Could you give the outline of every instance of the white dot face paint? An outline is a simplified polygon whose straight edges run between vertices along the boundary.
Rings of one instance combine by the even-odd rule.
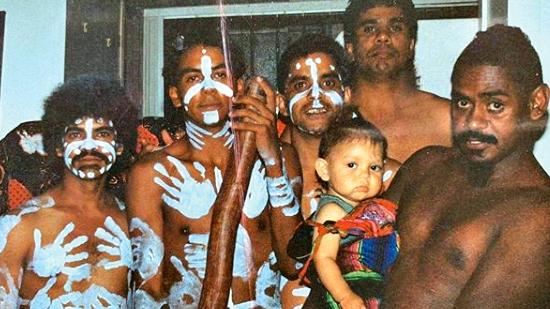
[[[308,57],[305,61],[305,65],[310,67],[310,77],[312,81],[312,86],[308,89],[297,94],[292,97],[289,102],[289,109],[291,112],[290,114],[292,122],[294,122],[293,115],[294,107],[298,102],[307,97],[310,92],[313,99],[312,109],[320,109],[324,108],[320,100],[321,95],[325,95],[334,106],[342,106],[344,101],[341,95],[336,91],[332,90],[326,91],[321,88],[319,84],[319,74],[318,65],[322,64],[322,59],[318,57],[314,59]],[[333,70],[334,66],[330,65],[331,70]],[[297,63],[297,70],[299,63]]]
[[[85,138],[69,142],[64,142],[64,154],[63,154],[65,166],[76,176],[85,180],[90,180],[98,178],[110,169],[116,160],[115,141],[110,142],[94,139],[94,123],[104,126],[104,120],[99,118],[95,119],[85,117],[87,118],[75,120],[75,125],[80,126],[84,125],[84,130]],[[81,167],[76,167],[74,160],[84,152],[95,152],[106,164],[102,167],[98,166],[91,167],[89,166],[83,167],[87,170],[82,170]],[[109,128],[114,128],[110,124]],[[66,131],[70,130],[66,127]]]
[[[192,99],[194,97],[204,89],[215,89],[221,94],[227,97],[233,97],[233,90],[227,85],[223,83],[213,80],[211,76],[212,74],[212,61],[211,57],[207,55],[206,50],[201,51],[203,55],[201,58],[201,72],[204,78],[201,83],[196,84],[189,88],[184,97],[184,104],[188,105]]]

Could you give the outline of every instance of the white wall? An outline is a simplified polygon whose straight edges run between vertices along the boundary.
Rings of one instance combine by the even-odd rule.
[[[420,88],[446,98],[450,98],[451,88],[450,78],[455,61],[466,46],[474,37],[475,33],[479,31],[479,19],[453,19],[449,20],[419,20],[418,41],[416,47],[416,62],[417,72],[420,77]]]
[[[543,76],[546,83],[550,85],[550,40],[548,40],[550,28],[550,1],[546,0],[508,0],[508,24],[512,26],[518,26],[527,34],[538,53],[542,63],[543,71]],[[534,153],[545,169],[550,175],[550,128],[547,128],[546,133],[536,145]]]
[[[63,82],[64,74],[66,13],[66,0],[0,0],[0,11],[6,11],[6,16],[0,97],[0,138],[4,137],[9,131],[22,122],[41,118],[43,101],[59,83]]]

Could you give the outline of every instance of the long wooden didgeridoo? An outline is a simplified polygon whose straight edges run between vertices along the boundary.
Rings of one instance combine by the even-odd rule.
[[[225,309],[227,306],[232,280],[233,259],[234,255],[238,225],[240,221],[245,195],[248,189],[251,173],[256,157],[255,135],[251,132],[237,134],[239,150],[240,156],[238,160],[234,160],[234,154],[231,155],[230,161],[226,170],[221,188],[213,207],[213,212],[208,249],[205,278],[203,284],[199,308],[204,309]],[[260,94],[256,94],[259,99],[266,99]],[[246,92],[254,96],[250,89]]]

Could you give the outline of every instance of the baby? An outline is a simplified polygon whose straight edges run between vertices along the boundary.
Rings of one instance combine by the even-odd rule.
[[[312,291],[304,307],[327,308],[377,308],[382,287],[383,277],[397,257],[398,250],[397,235],[393,229],[395,218],[396,206],[389,201],[376,198],[381,192],[387,143],[385,138],[379,130],[370,123],[357,117],[350,120],[338,121],[325,133],[321,140],[318,158],[315,165],[317,174],[325,182],[327,194],[321,196],[318,210],[314,217],[315,225],[313,240],[313,259],[320,281],[312,282]]]

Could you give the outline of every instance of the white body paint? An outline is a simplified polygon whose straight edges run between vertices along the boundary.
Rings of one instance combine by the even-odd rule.
[[[283,164],[283,175],[276,178],[266,177],[267,186],[269,197],[270,204],[275,208],[283,207],[283,214],[286,216],[293,216],[299,213],[300,209],[300,206],[296,198],[295,198],[292,186],[288,178],[286,170]]]
[[[42,134],[30,135],[27,131],[23,130],[21,131],[16,131],[20,138],[19,144],[25,153],[32,154],[37,153],[42,156],[46,156],[48,154],[44,150],[43,142],[43,138]]]
[[[35,247],[33,257],[27,268],[33,271],[40,277],[52,277],[56,279],[58,274],[62,273],[68,276],[63,289],[67,292],[72,292],[72,282],[79,282],[90,277],[91,273],[91,265],[87,263],[82,264],[78,266],[66,266],[66,264],[82,261],[88,259],[88,253],[86,252],[71,254],[72,251],[88,241],[88,237],[84,236],[79,236],[67,243],[63,244],[67,236],[73,231],[75,227],[74,223],[70,222],[63,229],[56,237],[53,243],[42,247],[42,235],[40,230],[34,229],[34,237]]]
[[[279,285],[281,274],[277,271],[275,266],[277,262],[274,252],[271,252],[269,256],[267,261],[261,266],[258,272],[256,283],[256,304],[262,308],[281,308],[280,294],[279,290]],[[269,295],[266,293],[272,291],[275,295]]]
[[[115,261],[111,261],[107,259],[101,260],[97,265],[106,269],[112,269],[120,267],[126,267],[131,268],[133,263],[132,258],[132,250],[130,240],[122,230],[111,217],[107,217],[104,224],[106,229],[101,227],[96,230],[95,235],[97,238],[109,243],[107,244],[101,244],[97,246],[98,251],[106,253],[119,259]]]
[[[189,270],[185,269],[180,259],[174,256],[169,259],[173,265],[180,274],[182,278],[182,280],[173,284],[170,290],[168,301],[170,308],[191,309],[197,308],[200,300],[200,296],[202,288],[202,283],[195,273]],[[190,303],[184,303],[184,297],[192,299]]]
[[[215,111],[209,111],[203,112],[203,122],[208,125],[210,125],[218,123],[220,121],[219,114],[217,110],[213,110]]]
[[[324,107],[323,106],[320,101],[320,96],[323,95],[327,96],[334,106],[339,106],[343,105],[343,99],[341,95],[337,92],[332,90],[328,91],[323,90],[319,85],[318,78],[319,78],[317,64],[321,64],[321,59],[319,58],[314,59],[308,58],[305,62],[306,65],[310,67],[310,71],[312,82],[312,86],[308,89],[295,95],[290,99],[289,104],[290,113],[292,122],[295,122],[292,115],[293,109],[295,104],[307,96],[310,92],[314,100],[311,108],[319,109]],[[296,68],[299,69],[298,64],[297,64]]]
[[[300,286],[298,287],[293,289],[291,293],[294,297],[304,298],[304,299],[308,297],[311,291],[311,289],[306,286]],[[280,290],[281,291],[283,291],[286,286],[290,281],[285,277],[281,275]],[[294,307],[292,308],[294,309],[299,309],[303,307],[303,305],[298,305]]]
[[[220,82],[215,81],[211,78],[212,72],[212,61],[209,55],[204,54],[201,58],[201,71],[204,78],[201,83],[196,84],[189,88],[187,92],[184,97],[184,102],[186,110],[188,105],[194,96],[196,96],[201,90],[206,89],[215,89],[221,94],[227,97],[233,97],[233,90],[228,86]]]
[[[86,138],[83,140],[74,141],[70,143],[64,142],[64,161],[67,168],[76,176],[82,179],[92,179],[96,178],[110,170],[116,159],[115,141],[109,143],[104,141],[93,139],[93,130],[94,118],[87,118],[85,121],[85,128]],[[79,155],[84,150],[95,150],[107,156],[108,161],[106,167],[100,169],[98,175],[92,172],[84,173],[84,172],[73,167],[73,157]],[[77,125],[83,122],[82,118],[75,121]],[[97,118],[96,122],[102,122],[102,118]],[[109,122],[110,126],[112,127],[112,122]]]
[[[227,121],[223,128],[217,133],[213,133],[198,126],[190,121],[186,121],[186,132],[190,142],[193,147],[199,150],[202,150],[205,143],[204,138],[207,136],[213,138],[224,138],[225,140],[224,146],[229,148],[233,145],[234,136],[230,130],[230,123],[231,122]]]
[[[393,174],[393,171],[392,170],[388,170],[386,171],[385,171],[382,177],[382,181],[385,182],[391,178]]]
[[[164,247],[162,241],[158,235],[156,235],[149,225],[138,218],[132,218],[130,227],[130,231],[139,230],[142,234],[131,239],[134,264],[134,268],[138,271],[144,283],[149,279],[158,273],[158,269],[164,257]]]
[[[169,155],[166,159],[175,166],[180,178],[170,176],[166,168],[160,163],[154,164],[154,169],[163,176],[171,181],[169,185],[163,178],[155,177],[154,182],[166,191],[161,195],[163,200],[166,205],[176,210],[184,216],[193,219],[197,219],[207,215],[216,199],[217,192],[209,179],[205,178],[198,181],[193,178],[183,163],[179,160]]]
[[[7,289],[3,286],[0,286],[0,308],[19,308],[19,300],[18,293],[19,295],[18,287],[21,282],[15,282],[8,269],[2,267],[0,270],[0,277],[2,277],[6,283]]]
[[[137,290],[134,294],[134,301],[133,299],[134,308],[139,309],[139,308],[156,309],[161,309],[163,305],[167,304],[165,300],[157,301],[149,294],[146,291],[142,290]]]
[[[248,189],[243,208],[243,212],[246,217],[252,219],[257,217],[264,211],[268,201],[268,193],[266,184],[265,171],[261,161],[257,160],[254,165],[252,171],[249,184],[249,189]]]

